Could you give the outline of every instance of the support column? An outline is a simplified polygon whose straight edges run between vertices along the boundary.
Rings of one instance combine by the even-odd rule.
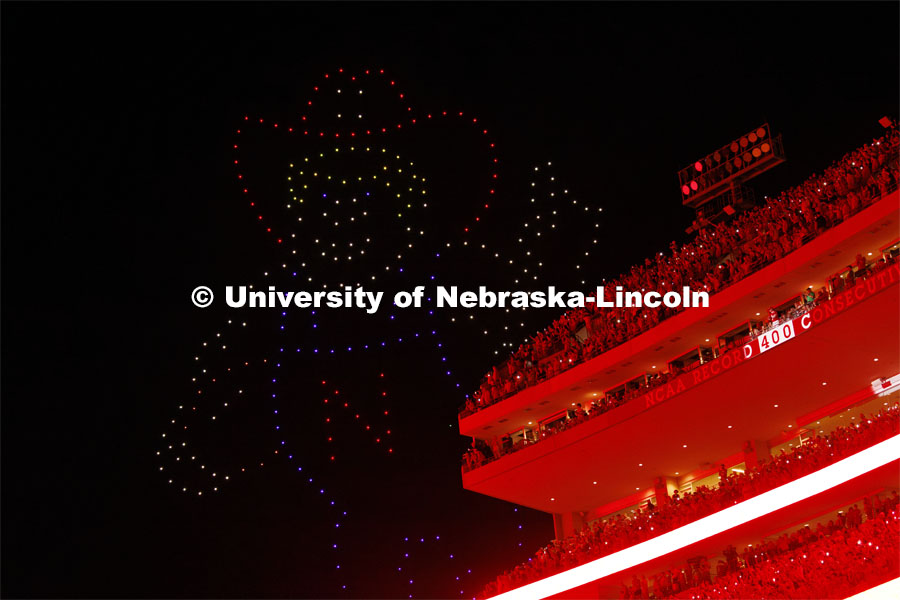
[[[672,493],[677,489],[677,484],[674,478],[664,476],[660,476],[655,478],[654,482],[655,502],[657,506],[661,506],[670,502]]]
[[[771,458],[767,442],[759,440],[746,440],[743,446],[743,455],[745,464],[748,469],[754,469],[761,463]]]
[[[553,514],[554,533],[555,539],[560,540],[564,539],[566,536],[564,531],[563,514]]]
[[[578,513],[568,512],[560,514],[553,514],[554,524],[554,532],[557,539],[563,539],[576,533],[582,530],[586,523],[585,513]]]

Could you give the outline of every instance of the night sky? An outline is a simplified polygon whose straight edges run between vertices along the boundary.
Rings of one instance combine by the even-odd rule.
[[[766,121],[783,133],[787,162],[752,183],[760,195],[794,185],[880,133],[879,117],[898,114],[898,4],[894,3],[559,5],[269,4],[54,5],[2,3],[2,594],[7,597],[473,597],[496,573],[525,559],[554,536],[550,516],[461,490],[459,457],[468,444],[456,431],[456,409],[491,365],[553,318],[554,311],[389,311],[259,311],[194,308],[189,294],[196,285],[272,284],[291,291],[361,281],[371,290],[395,291],[435,283],[525,290],[519,263],[542,261],[540,286],[590,287],[686,236],[693,214],[681,206],[676,171]],[[343,131],[347,117],[365,111],[365,123],[405,123],[404,128],[370,136],[372,149],[389,148],[385,156],[324,156],[321,171],[348,178],[378,169],[393,154],[415,164],[394,178],[427,177],[428,207],[395,219],[391,196],[379,187],[366,222],[346,222],[355,209],[325,205],[344,226],[285,207],[288,164],[352,142],[316,139],[316,131]],[[342,244],[372,237],[373,251],[352,261],[320,261],[313,237]],[[187,422],[191,448],[176,465],[162,437]],[[524,221],[560,209],[545,237],[518,242]],[[368,69],[364,95],[345,99],[331,93]],[[305,114],[311,119],[308,138],[283,134]],[[274,238],[296,230],[296,256]],[[213,494],[208,470],[232,474]],[[233,166],[237,129],[242,129],[241,168]],[[427,230],[410,251],[406,227]],[[304,260],[314,285],[292,275]],[[208,466],[186,465],[191,452]]]

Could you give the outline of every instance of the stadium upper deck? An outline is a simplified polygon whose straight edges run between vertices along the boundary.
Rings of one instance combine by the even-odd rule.
[[[890,135],[848,155],[840,163],[856,169],[867,149],[877,149],[868,157],[874,167],[851,188],[815,177],[766,205],[747,220],[757,220],[753,235],[720,244],[730,251],[707,271],[733,272],[730,282],[708,283],[715,292],[710,308],[676,312],[653,326],[654,315],[665,311],[622,309],[583,317],[580,324],[569,312],[553,326],[568,322],[572,330],[566,339],[570,348],[540,359],[537,345],[528,346],[531,358],[520,362],[514,356],[503,369],[496,368],[460,416],[460,433],[487,442],[476,450],[489,459],[503,453],[503,445],[524,446],[542,439],[563,419],[567,421],[580,403],[585,411],[596,415],[663,384],[679,374],[703,364],[739,343],[756,336],[790,310],[807,287],[814,286],[819,301],[838,291],[846,278],[877,267],[877,260],[895,253],[897,196],[889,192],[896,188],[896,131]],[[811,185],[827,187],[844,192],[814,206],[800,193]],[[624,332],[629,316],[640,324],[629,338]],[[778,252],[770,247],[793,237],[787,252]],[[617,331],[614,343],[608,347],[601,339],[611,331]],[[672,260],[677,266],[690,249],[690,243]],[[676,284],[694,280],[669,273]],[[708,262],[717,251],[712,250],[696,264]],[[764,220],[776,211],[780,219],[769,221]],[[615,320],[613,329],[603,328]],[[706,245],[695,240],[696,248]]]

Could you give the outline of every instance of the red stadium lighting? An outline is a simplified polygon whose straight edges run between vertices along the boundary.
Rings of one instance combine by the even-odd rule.
[[[699,190],[698,189],[698,185],[696,181],[691,181],[690,184],[690,188],[695,191]]]
[[[721,195],[736,195],[735,189],[754,177],[783,162],[785,159],[780,135],[772,136],[768,124],[764,124],[736,138],[705,156],[697,160],[678,172],[679,186],[683,192],[685,185],[692,191],[683,195],[683,205],[697,209],[712,201],[717,201]],[[737,208],[744,208],[750,200],[743,201],[730,198],[724,202],[733,204]],[[697,188],[692,184],[697,181]]]
[[[691,190],[688,185],[683,185],[682,187],[682,191],[683,195],[687,196],[688,195],[691,193]]]

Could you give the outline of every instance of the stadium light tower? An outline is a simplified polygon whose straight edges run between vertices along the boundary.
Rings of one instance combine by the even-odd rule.
[[[731,216],[753,204],[754,198],[752,191],[743,183],[785,161],[781,134],[773,135],[767,122],[743,135],[679,171],[678,176],[683,205],[695,209],[697,218],[687,232],[691,233],[711,223]]]

